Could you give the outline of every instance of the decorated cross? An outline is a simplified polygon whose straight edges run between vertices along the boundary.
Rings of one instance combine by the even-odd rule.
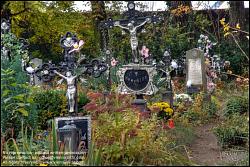
[[[80,57],[78,61],[76,61],[75,52],[78,52],[84,43],[82,40],[79,41],[76,36],[71,33],[72,32],[67,32],[60,40],[60,44],[64,51],[64,61],[60,62],[58,66],[57,66],[51,62],[42,64],[35,69],[33,69],[30,67],[27,68],[28,73],[35,74],[38,78],[44,82],[49,82],[53,80],[56,75],[62,78],[58,83],[63,82],[61,81],[66,80],[67,84],[67,94],[69,113],[74,115],[77,111],[77,79],[80,75],[85,74],[90,75],[94,77],[98,77],[107,70],[107,66],[104,62],[97,59],[92,60],[90,63],[84,63],[85,57]],[[80,69],[80,74],[75,74],[76,69]],[[80,78],[84,83],[85,79]]]
[[[151,23],[155,24],[162,20],[162,19],[154,14],[153,16],[140,17],[141,13],[139,11],[135,10],[135,4],[133,1],[129,1],[127,7],[128,7],[128,11],[127,11],[122,15],[126,18],[122,20],[112,20],[112,18],[110,18],[106,21],[101,22],[99,27],[104,29],[107,28],[119,27],[126,31],[130,34],[130,42],[132,51],[133,61],[133,62],[137,64],[139,63],[138,58],[139,55],[138,50],[138,41],[137,36],[136,36],[139,31],[141,31],[146,23]]]
[[[139,57],[138,44],[137,33],[141,31],[147,23],[151,23],[155,24],[162,20],[157,15],[143,17],[141,13],[135,9],[135,4],[133,1],[129,1],[127,6],[128,10],[123,15],[125,19],[117,20],[113,20],[110,18],[106,21],[100,22],[100,29],[110,29],[114,27],[119,27],[129,33],[130,37],[130,43],[132,51],[132,63],[127,65],[122,65],[124,66],[118,70],[117,74],[120,79],[120,84],[118,87],[118,92],[122,94],[135,94],[136,98],[133,103],[141,108],[141,111],[146,111],[146,102],[143,98],[143,95],[151,95],[157,91],[157,89],[153,83],[153,78],[156,73],[155,66],[151,65],[145,61],[139,62]],[[148,57],[147,49],[145,46],[141,53],[144,58]]]

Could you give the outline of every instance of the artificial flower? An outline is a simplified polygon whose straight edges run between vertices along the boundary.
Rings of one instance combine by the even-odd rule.
[[[111,64],[112,68],[113,67],[117,65],[118,61],[113,58],[112,57]]]
[[[176,62],[174,61],[171,62],[171,67],[175,68],[174,69],[178,68],[178,66]]]
[[[82,40],[80,40],[79,43],[77,42],[74,44],[73,45],[74,48],[68,52],[70,53],[75,52],[73,51],[79,52],[84,43],[84,41]]]
[[[142,56],[145,58],[149,57],[149,53],[148,55],[149,49],[145,47],[147,46],[142,46],[142,50],[140,51]]]

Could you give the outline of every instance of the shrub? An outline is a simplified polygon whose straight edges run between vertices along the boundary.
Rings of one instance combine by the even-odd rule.
[[[38,126],[42,129],[47,129],[48,127],[47,121],[54,118],[55,117],[61,116],[65,114],[67,114],[67,99],[65,93],[65,91],[57,90],[47,90],[43,91],[34,91],[33,95],[33,99],[37,106],[38,115],[40,119],[38,121]]]
[[[243,116],[238,113],[234,114],[229,118],[229,116],[223,123],[218,126],[214,128],[214,132],[217,137],[219,142],[222,146],[223,147],[229,147],[235,145],[242,145],[246,144],[249,140],[249,124],[247,118],[247,116]]]
[[[36,127],[37,113],[35,109],[36,109],[31,97],[30,97],[29,93],[30,91],[30,87],[26,84],[21,83],[23,84],[17,82],[16,73],[14,70],[8,69],[7,70],[1,69],[1,93],[2,91],[1,98],[1,129],[4,134],[5,132],[5,137],[7,138],[12,137],[16,138],[20,130],[21,126],[21,120],[23,120],[26,127],[27,126],[32,127],[34,130]]]
[[[210,118],[211,117],[212,117],[216,115],[217,107],[216,103],[212,100],[210,100],[212,101],[204,104],[203,103],[203,108],[204,112],[206,112]]]
[[[87,94],[81,93],[79,91],[78,96],[78,106],[79,112],[82,112],[83,111],[83,107],[88,103],[90,102],[90,101],[86,95]]]
[[[224,110],[224,115],[226,116],[230,116],[235,113],[239,113],[241,114],[245,113],[249,111],[249,103],[248,98],[240,96],[234,96],[232,97],[227,101],[226,106]]]

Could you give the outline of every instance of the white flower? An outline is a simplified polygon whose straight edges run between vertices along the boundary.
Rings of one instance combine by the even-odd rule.
[[[31,67],[27,67],[26,70],[28,73],[33,73],[34,71],[35,70]]]
[[[192,82],[193,81],[189,80],[187,82],[187,87],[191,87]]]
[[[175,70],[178,66],[177,63],[174,61],[173,62],[172,60],[171,65]]]
[[[202,40],[200,39],[199,38],[198,43],[202,43]]]
[[[204,38],[204,35],[202,34],[201,33],[200,38]]]

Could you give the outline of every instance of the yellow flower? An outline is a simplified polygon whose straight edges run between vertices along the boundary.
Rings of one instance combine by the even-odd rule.
[[[48,164],[39,164],[39,166],[48,166]]]
[[[173,111],[174,110],[170,108],[166,108],[164,111],[170,115],[172,115]]]
[[[237,23],[236,28],[239,29],[240,29],[240,27],[239,23]]]

